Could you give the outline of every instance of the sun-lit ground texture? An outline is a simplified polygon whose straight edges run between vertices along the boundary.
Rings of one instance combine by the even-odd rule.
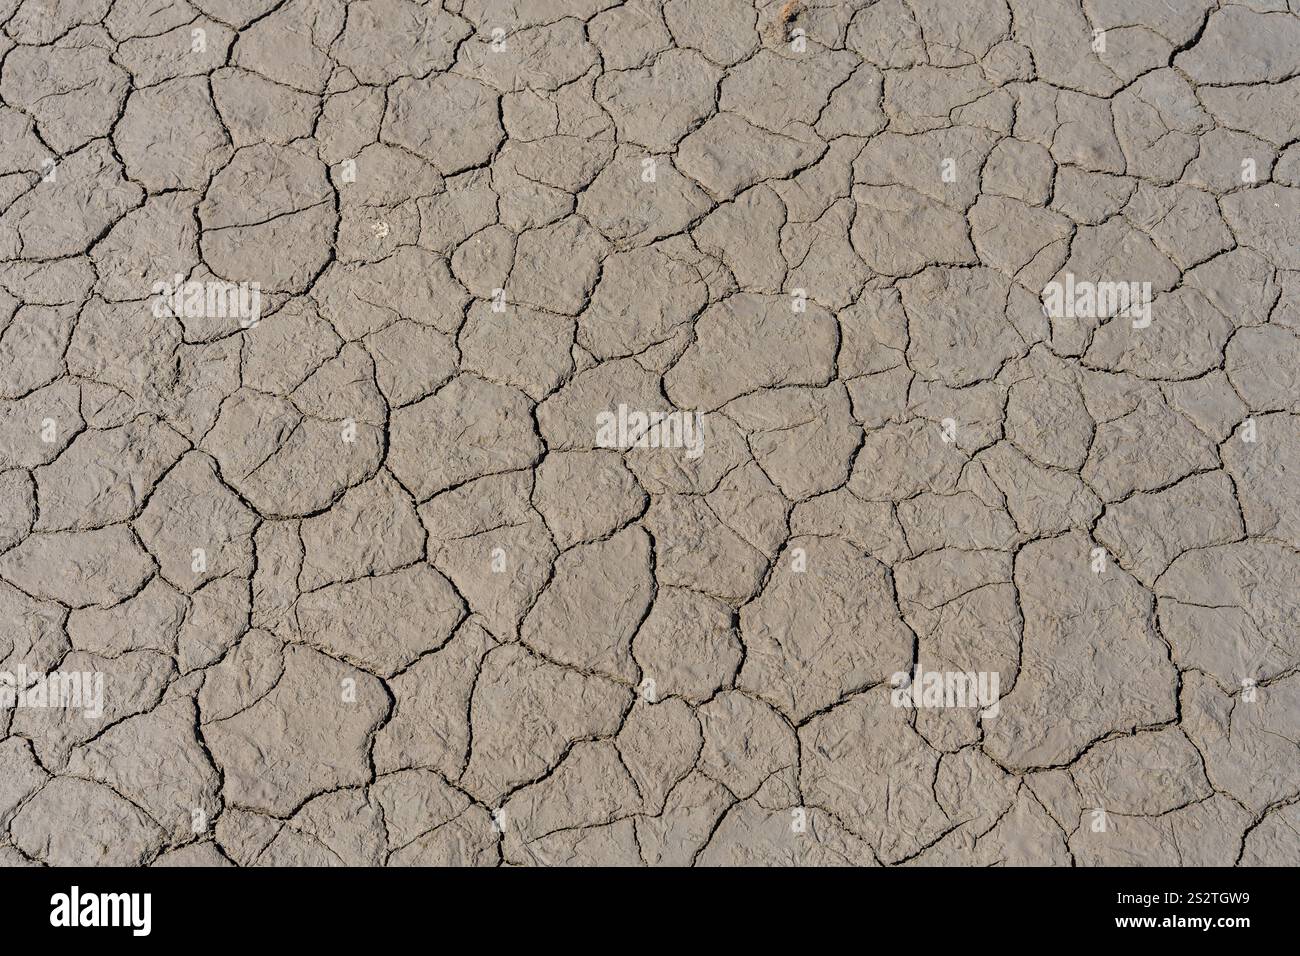
[[[629,0],[0,0],[0,735],[0,862],[11,864],[1289,864],[1300,859],[1300,1],[1188,0]]]

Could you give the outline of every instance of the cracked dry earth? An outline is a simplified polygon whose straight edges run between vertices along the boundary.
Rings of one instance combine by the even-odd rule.
[[[102,674],[103,714],[25,705],[0,710],[0,861],[9,864],[1293,864],[1300,861],[1300,8],[1298,0],[896,0],[790,3],[734,0],[0,0],[0,670]],[[1068,275],[1081,282],[1149,282],[1151,323],[1050,314],[1043,290]],[[604,447],[596,423],[618,409],[701,412],[703,447]],[[898,706],[894,675],[919,670],[997,675],[996,708]],[[157,282],[257,283],[259,322],[158,309]]]

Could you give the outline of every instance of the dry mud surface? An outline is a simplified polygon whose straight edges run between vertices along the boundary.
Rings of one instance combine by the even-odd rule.
[[[1296,0],[913,0],[773,2],[738,0],[0,0],[0,672],[0,862],[8,864],[862,864],[1293,864],[1300,861],[1300,7]]]

